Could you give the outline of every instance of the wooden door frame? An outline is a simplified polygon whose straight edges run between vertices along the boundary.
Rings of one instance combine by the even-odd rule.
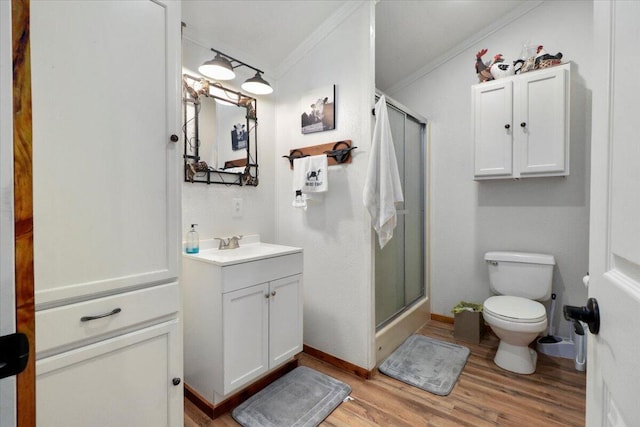
[[[17,376],[17,427],[35,427],[35,324],[34,299],[33,230],[32,160],[32,116],[31,93],[30,36],[30,0],[12,0],[11,10],[12,20],[13,90],[13,127],[14,181],[15,265],[16,311],[16,331],[26,334],[29,340],[30,354],[27,368]]]

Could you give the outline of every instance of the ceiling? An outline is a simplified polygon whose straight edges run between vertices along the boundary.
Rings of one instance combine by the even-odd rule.
[[[376,4],[376,87],[385,93],[412,78],[445,57],[448,53],[496,27],[497,23],[509,18],[526,4],[524,0],[383,0]],[[348,0],[182,0],[182,19],[187,25],[189,37],[204,43],[216,42],[214,47],[239,59],[264,70],[267,77],[278,73],[279,67],[298,46],[322,26],[325,21],[348,5]]]

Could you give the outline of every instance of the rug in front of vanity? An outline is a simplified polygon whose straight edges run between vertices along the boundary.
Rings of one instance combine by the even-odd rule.
[[[350,386],[336,379],[304,366],[300,366],[266,387],[233,410],[232,415],[235,420],[245,427],[316,427],[352,392]]]
[[[378,368],[380,372],[393,378],[435,394],[444,396],[449,394],[453,388],[468,358],[470,351],[467,347],[441,341],[420,335],[412,335],[386,359]]]

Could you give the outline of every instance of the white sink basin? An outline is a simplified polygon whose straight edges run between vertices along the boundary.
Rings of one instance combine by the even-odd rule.
[[[233,249],[201,249],[198,254],[183,254],[186,257],[215,264],[220,266],[224,266],[247,262],[272,257],[285,255],[302,251],[301,248],[265,243],[262,242],[243,244],[241,240],[239,248]]]

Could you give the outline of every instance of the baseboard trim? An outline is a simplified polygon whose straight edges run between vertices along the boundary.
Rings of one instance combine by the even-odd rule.
[[[373,375],[372,371],[368,370],[324,352],[307,345],[303,345],[303,352],[315,358],[348,372],[355,374],[355,375],[364,379],[371,379]]]
[[[184,385],[184,397],[193,403],[200,410],[212,419],[214,416],[214,406],[203,397],[186,383]]]
[[[294,369],[298,366],[297,358],[286,363],[269,374],[253,383],[216,405],[214,405],[185,383],[184,386],[184,396],[192,402],[197,407],[210,418],[214,419],[228,412],[276,380]]]
[[[452,317],[436,314],[433,314],[433,312],[430,316],[431,320],[439,321],[445,323],[454,324],[454,318]]]

